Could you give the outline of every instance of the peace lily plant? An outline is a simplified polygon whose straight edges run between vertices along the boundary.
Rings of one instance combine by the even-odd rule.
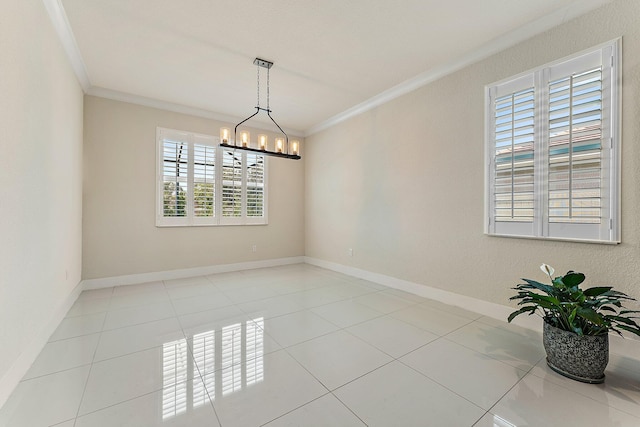
[[[519,300],[518,306],[523,306],[509,315],[508,319],[509,323],[517,316],[524,313],[540,315],[547,323],[562,330],[573,332],[580,336],[594,336],[606,334],[611,330],[621,335],[623,331],[627,331],[636,335],[640,336],[640,325],[634,320],[639,318],[636,314],[640,312],[636,310],[628,310],[623,307],[622,302],[635,300],[624,293],[613,290],[610,286],[592,287],[584,290],[579,287],[585,281],[585,275],[578,272],[570,271],[563,276],[553,277],[554,269],[545,263],[539,267],[550,279],[551,285],[544,284],[533,280],[523,279],[525,283],[519,284],[513,288],[519,292],[509,300]]]

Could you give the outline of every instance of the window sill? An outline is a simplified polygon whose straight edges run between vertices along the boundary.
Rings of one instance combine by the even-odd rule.
[[[241,227],[248,226],[264,226],[268,225],[268,222],[261,223],[257,223],[235,224],[160,224],[156,223],[155,226],[157,228],[178,228],[199,227],[224,227],[237,226]]]
[[[533,236],[517,235],[495,234],[485,232],[484,234],[489,237],[520,239],[547,241],[567,242],[574,243],[600,244],[609,245],[617,245],[621,243],[621,241],[615,241],[586,239],[570,238],[544,237]]]

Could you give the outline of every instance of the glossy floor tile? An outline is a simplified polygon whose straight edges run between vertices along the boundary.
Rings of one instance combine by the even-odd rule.
[[[462,426],[470,426],[483,416],[485,411],[439,384],[397,361],[394,361],[336,390],[334,394],[351,409],[361,419],[369,426],[422,426],[426,425],[455,427]]]
[[[507,426],[519,426],[523,425],[535,427],[558,426],[602,426],[633,427],[640,426],[640,418],[626,413],[609,406],[604,402],[600,402],[589,398],[534,375],[527,375],[502,399],[491,409],[491,413],[508,422]],[[580,408],[575,411],[567,408]]]
[[[337,330],[337,326],[308,310],[306,310],[265,320],[264,325],[265,332],[273,338],[282,346],[286,347],[300,343]]]
[[[172,342],[184,338],[183,331],[177,317],[165,319],[111,330],[106,330],[101,333],[100,339],[95,356],[95,361],[99,361],[132,353],[155,347],[159,347],[168,342]]]
[[[461,427],[640,426],[640,345],[631,343],[613,346],[605,384],[589,385],[562,378],[546,366],[540,333],[453,306],[307,264],[299,264],[98,289],[82,293],[0,411],[0,427],[212,426],[216,427],[301,426],[450,426]]]
[[[175,317],[175,311],[170,301],[148,304],[126,308],[116,309],[112,309],[107,313],[104,325],[105,330],[121,328],[164,319],[168,318]]]
[[[415,305],[392,313],[392,317],[396,318],[410,324],[438,335],[445,335],[473,321],[468,318],[437,309],[419,305]]]
[[[520,369],[527,371],[545,357],[545,351],[541,344],[542,340],[541,334],[512,325],[505,324],[505,327],[495,326],[490,326],[480,322],[472,322],[448,334],[447,339],[484,354]]]
[[[396,358],[400,357],[409,352],[417,349],[438,338],[438,336],[430,332],[421,329],[387,315],[364,322],[348,328],[349,332],[374,346],[384,352]]]
[[[259,426],[299,407],[325,394],[327,390],[292,357],[283,350],[265,356],[260,362],[258,370],[254,364],[246,366],[232,367],[214,373],[215,381],[211,381],[211,376],[205,377],[205,384],[210,396],[214,399],[214,407],[223,426]]]
[[[81,336],[99,332],[103,329],[106,312],[90,314],[64,318],[49,340],[49,342]]]
[[[311,311],[340,327],[344,328],[378,317],[383,316],[383,313],[349,299],[313,308]]]
[[[338,331],[305,342],[291,347],[286,350],[326,387],[332,390],[365,374],[393,360],[392,358],[356,337],[344,331]]]
[[[25,376],[25,379],[33,378],[58,372],[86,365],[90,365],[93,361],[96,349],[101,335],[97,333],[47,343]]]
[[[200,379],[194,379],[180,384],[174,389],[164,389],[138,397],[116,405],[110,406],[77,418],[75,427],[161,427],[167,427],[220,426],[212,402],[209,398],[203,383]],[[187,400],[187,395],[193,397]]]
[[[77,368],[23,381],[19,384],[0,411],[0,426],[14,427],[48,426],[75,418],[82,399],[85,385],[90,369],[90,365]]]
[[[79,415],[83,415],[116,404],[168,387],[172,387],[177,383],[183,383],[193,376],[193,370],[189,368],[188,350],[185,341],[169,342],[162,347],[154,348],[99,362],[93,364],[86,386],[82,402],[80,406]]]
[[[304,308],[288,295],[279,295],[279,296],[242,303],[237,305],[242,311],[253,317],[262,317],[267,319],[303,310]]]
[[[438,339],[402,357],[400,361],[420,372],[429,378],[435,381],[487,411],[527,373],[512,366],[452,342],[445,339]]]
[[[325,427],[329,426],[352,427],[365,427],[366,425],[332,394],[327,394],[267,424],[266,427],[297,427],[301,426],[310,427]]]

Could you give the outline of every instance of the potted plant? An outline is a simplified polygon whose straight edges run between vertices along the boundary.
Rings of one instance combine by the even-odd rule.
[[[584,274],[572,271],[564,275],[553,278],[554,269],[543,263],[540,268],[550,278],[550,285],[527,279],[521,279],[525,281],[513,288],[519,292],[509,300],[519,300],[518,306],[523,306],[509,315],[508,323],[517,316],[524,313],[540,315],[544,319],[543,342],[547,355],[547,363],[551,369],[569,378],[588,383],[602,383],[604,379],[604,372],[609,356],[608,334],[611,330],[621,335],[624,330],[640,336],[640,327],[636,321],[639,311],[624,309],[622,301],[636,300],[607,286],[584,289],[579,288],[586,278]]]

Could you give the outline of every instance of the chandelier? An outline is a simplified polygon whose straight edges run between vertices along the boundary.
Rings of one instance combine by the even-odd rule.
[[[270,99],[269,76],[269,70],[273,66],[273,62],[267,61],[256,57],[253,63],[257,69],[257,99],[256,112],[235,125],[232,141],[229,128],[224,127],[220,129],[220,146],[278,157],[297,160],[300,159],[300,145],[299,141],[295,140],[290,141],[287,135],[284,131],[272,117],[269,103]],[[272,151],[267,135],[263,134],[258,135],[257,142],[252,142],[249,130],[241,130],[239,140],[237,137],[238,131],[238,127],[261,112],[265,112],[269,118],[277,127],[284,137],[276,137],[273,146]],[[260,68],[267,68],[266,108],[260,107]]]

